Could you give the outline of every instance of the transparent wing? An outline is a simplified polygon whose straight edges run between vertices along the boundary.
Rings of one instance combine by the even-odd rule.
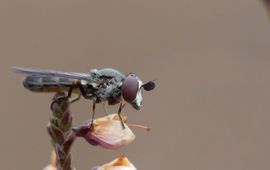
[[[87,73],[70,72],[66,72],[51,70],[33,69],[28,68],[14,67],[13,68],[15,71],[16,72],[31,75],[55,77],[59,77],[72,79],[87,80],[91,80],[91,78],[89,74]]]

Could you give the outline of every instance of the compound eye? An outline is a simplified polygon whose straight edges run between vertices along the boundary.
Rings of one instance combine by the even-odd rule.
[[[139,82],[135,75],[132,74],[128,76],[123,82],[121,89],[122,95],[125,101],[130,102],[128,103],[132,103],[135,99],[137,95],[137,93],[139,89]]]

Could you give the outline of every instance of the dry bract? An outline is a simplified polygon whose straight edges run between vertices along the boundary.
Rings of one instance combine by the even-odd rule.
[[[128,158],[123,155],[118,158],[108,163],[98,167],[93,168],[92,170],[136,170],[136,169],[132,163],[128,160]]]
[[[93,131],[89,132],[87,137],[91,139],[96,141],[101,147],[108,149],[116,149],[122,146],[126,145],[130,143],[135,139],[135,135],[133,133],[125,123],[125,129],[122,128],[120,121],[116,120],[110,120],[106,119],[108,120],[97,120],[95,121]]]
[[[52,165],[50,165],[46,166],[43,170],[57,170],[57,168],[56,167]]]
[[[121,125],[121,122],[116,118],[115,114],[112,114],[112,115],[99,118],[95,119],[92,128],[90,128],[91,122],[89,119],[84,125],[73,129],[78,137],[79,136],[80,136],[85,138],[89,143],[94,145],[98,145],[103,148],[114,150],[112,149],[117,149],[133,142],[135,138],[135,136],[128,126],[124,123],[125,128],[123,129]]]

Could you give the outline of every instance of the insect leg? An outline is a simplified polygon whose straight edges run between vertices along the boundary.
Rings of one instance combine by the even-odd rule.
[[[72,85],[69,90],[68,93],[67,97],[70,98],[71,98],[72,92],[75,87],[78,86],[79,82],[78,81],[74,81],[72,84]],[[70,99],[70,103],[73,103],[79,100],[81,96],[81,94],[78,95],[78,96],[72,99]]]
[[[92,95],[88,95],[86,91],[85,90],[85,89],[81,83],[79,83],[77,84],[82,95],[85,99],[92,99]],[[93,99],[93,103],[92,108],[93,111],[92,116],[91,124],[90,128],[92,129],[93,127],[95,112],[96,107],[96,103],[95,99]]]
[[[74,81],[71,86],[68,92],[67,97],[70,98],[72,94],[72,92],[75,87],[78,83],[77,81]]]
[[[119,107],[118,111],[118,115],[121,122],[122,128],[125,129],[125,127],[122,117],[121,112],[123,108],[125,105],[124,103],[123,105],[121,101]]]
[[[76,81],[74,81],[70,87],[67,95],[63,96],[59,96],[58,99],[61,98],[70,98],[72,94],[72,92],[78,82]],[[55,100],[56,100],[56,99],[55,98]],[[77,101],[77,100],[76,99],[76,101]],[[71,103],[72,103],[72,102],[71,101]]]
[[[102,105],[106,116],[108,117],[108,110],[106,106],[106,102],[103,102]]]
[[[93,110],[91,122],[91,127],[90,127],[92,130],[94,121],[95,113],[96,106],[96,102],[94,99],[93,101],[92,110]]]
[[[78,95],[78,96],[70,100],[70,103],[73,103],[77,101],[81,98],[81,94]]]
[[[92,110],[93,108],[92,120],[93,120],[95,115],[96,103],[94,99],[93,101]]]

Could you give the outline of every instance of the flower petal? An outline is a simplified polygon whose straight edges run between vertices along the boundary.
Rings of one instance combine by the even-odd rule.
[[[43,170],[57,170],[57,168],[56,167],[52,165],[50,165],[46,166]]]
[[[93,125],[91,126],[92,121],[88,120],[83,124],[78,127],[72,128],[75,133],[77,137],[84,137],[86,141],[92,145],[98,145],[106,149],[116,149],[125,145],[129,144],[134,141],[135,137],[135,136],[126,123],[124,123],[125,128],[123,129],[121,122],[120,122],[118,114],[111,114],[111,115],[95,119]],[[122,115],[122,118],[125,122],[128,118]]]
[[[125,129],[122,128],[121,123],[120,121],[116,120],[110,120],[106,119],[102,120],[100,119],[95,121],[93,130],[88,132],[85,137],[88,142],[96,141],[96,143],[100,146],[107,149],[116,149],[122,146],[129,144],[134,141],[135,137],[133,133],[125,123]]]
[[[120,157],[108,163],[98,167],[93,168],[92,170],[136,170],[136,169],[132,163],[128,160],[128,158],[123,155],[120,156]]]

